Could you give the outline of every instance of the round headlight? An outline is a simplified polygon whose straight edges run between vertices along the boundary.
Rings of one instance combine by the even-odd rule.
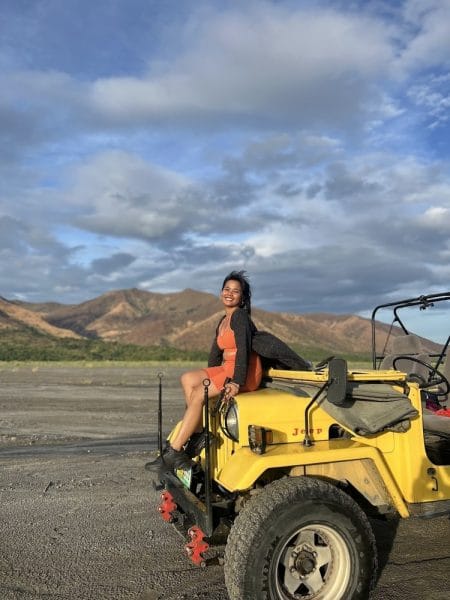
[[[230,438],[237,442],[239,441],[239,425],[237,404],[233,402],[229,404],[229,405],[227,410],[225,414],[224,423],[224,433]]]

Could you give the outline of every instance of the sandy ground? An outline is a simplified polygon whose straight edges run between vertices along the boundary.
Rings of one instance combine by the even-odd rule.
[[[164,523],[157,512],[159,493],[153,490],[151,476],[142,468],[156,446],[156,419],[158,372],[164,372],[165,429],[169,430],[181,413],[182,405],[178,384],[181,367],[67,367],[51,366],[41,367],[0,365],[0,599],[5,600],[115,600],[128,599],[151,600],[179,600],[186,599],[227,600],[222,567],[215,565],[200,569],[192,565],[184,555],[182,540],[172,527]],[[450,523],[447,516],[432,520],[412,520],[379,524],[376,531],[381,553],[381,574],[371,600],[448,600],[450,596]]]

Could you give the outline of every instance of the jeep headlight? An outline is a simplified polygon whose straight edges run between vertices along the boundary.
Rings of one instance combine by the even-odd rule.
[[[222,424],[222,429],[225,435],[231,439],[237,442],[239,441],[239,429],[238,408],[236,402],[230,402],[225,413]]]

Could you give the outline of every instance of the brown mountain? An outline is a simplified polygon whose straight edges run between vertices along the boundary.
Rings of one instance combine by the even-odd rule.
[[[26,307],[26,304],[12,302],[0,297],[0,335],[2,331],[15,332],[30,328],[55,337],[74,338],[81,337],[69,328],[67,329],[53,326],[38,309],[35,311]]]
[[[56,337],[98,338],[142,345],[169,345],[177,348],[207,350],[212,340],[217,323],[223,313],[221,303],[216,296],[190,289],[175,293],[161,294],[135,289],[112,291],[78,305],[65,305],[49,302],[40,304],[1,300],[0,307],[0,327],[30,327]],[[271,332],[296,348],[317,349],[331,353],[369,353],[371,348],[371,326],[369,320],[353,315],[274,313],[255,308],[252,315],[258,328]],[[388,331],[388,326],[380,325],[380,343]]]
[[[78,305],[60,306],[47,312],[45,317],[48,322],[59,328],[68,328],[85,337],[119,341],[141,345],[155,345],[166,344],[179,347],[185,347],[177,343],[179,336],[221,310],[221,304],[215,296],[188,289],[178,293],[161,294],[132,289],[109,292],[101,296]],[[34,310],[40,309],[35,305]]]

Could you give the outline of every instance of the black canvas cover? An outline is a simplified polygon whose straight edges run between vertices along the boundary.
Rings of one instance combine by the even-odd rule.
[[[253,334],[252,341],[252,350],[258,354],[261,358],[264,369],[271,368],[285,370],[308,371],[312,370],[312,364],[300,356],[294,351],[284,342],[274,335],[265,331],[257,331]]]

